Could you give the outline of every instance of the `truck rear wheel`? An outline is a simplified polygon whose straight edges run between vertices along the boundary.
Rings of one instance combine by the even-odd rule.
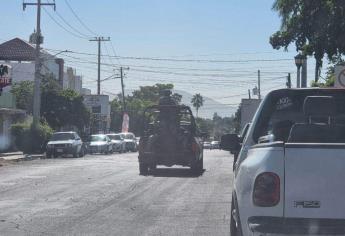
[[[147,164],[145,163],[139,163],[139,171],[140,175],[148,175],[148,173],[149,169]]]

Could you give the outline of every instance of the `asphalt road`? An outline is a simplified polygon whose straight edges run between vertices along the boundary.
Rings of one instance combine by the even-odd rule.
[[[206,150],[204,156],[204,173],[200,176],[193,176],[188,168],[164,168],[159,166],[157,172],[152,176],[139,176],[138,171],[137,154],[89,155],[83,158],[63,158],[28,161],[0,167],[0,235],[138,235],[223,235],[229,235],[232,176],[232,157],[226,152],[215,150]]]

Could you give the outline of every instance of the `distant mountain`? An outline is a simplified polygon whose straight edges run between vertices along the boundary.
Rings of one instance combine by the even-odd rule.
[[[212,118],[214,113],[217,112],[218,115],[223,117],[227,116],[228,117],[232,115],[236,112],[237,108],[238,107],[232,107],[225,105],[210,98],[203,96],[204,100],[204,104],[199,110],[199,117],[206,118]],[[193,95],[185,91],[181,90],[173,90],[173,93],[177,93],[181,95],[182,95],[182,103],[191,107],[194,114],[195,116],[196,112],[196,111],[192,105],[191,102]]]

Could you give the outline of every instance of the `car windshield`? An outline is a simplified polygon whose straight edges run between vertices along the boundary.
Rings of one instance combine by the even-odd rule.
[[[57,133],[53,134],[50,140],[53,141],[62,141],[71,140],[75,139],[75,136],[73,134],[69,133]]]
[[[131,134],[126,134],[124,135],[125,139],[134,139],[134,136]]]
[[[107,141],[107,140],[106,136],[102,135],[95,135],[91,136],[91,142],[106,141]]]
[[[106,135],[112,140],[122,140],[121,136],[119,135]]]

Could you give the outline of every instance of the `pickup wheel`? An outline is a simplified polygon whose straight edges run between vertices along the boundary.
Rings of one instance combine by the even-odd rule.
[[[240,223],[235,221],[235,215],[239,216],[238,215],[237,208],[235,207],[234,198],[232,198],[231,209],[230,229],[230,235],[233,236],[242,236],[242,233],[240,227]]]
[[[145,163],[140,163],[139,161],[139,171],[140,175],[148,175],[149,170],[149,166]]]

